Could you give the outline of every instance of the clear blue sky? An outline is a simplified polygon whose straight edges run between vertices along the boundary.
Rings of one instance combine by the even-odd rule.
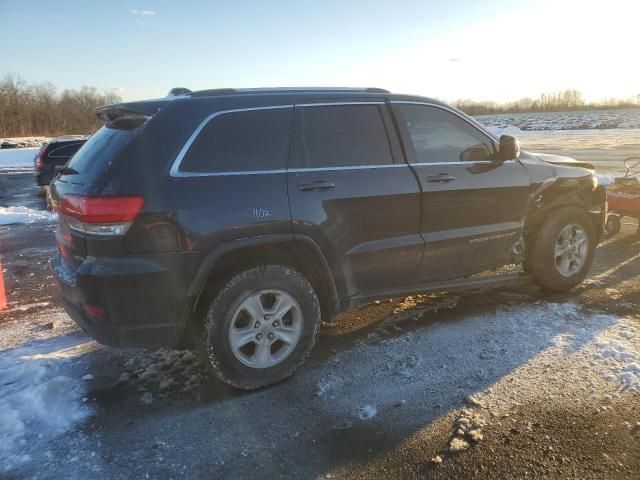
[[[640,63],[637,59],[639,0],[522,0],[379,1],[357,2],[329,0],[303,1],[255,1],[83,0],[0,0],[0,76],[10,72],[19,74],[30,82],[50,81],[59,88],[93,86],[103,89],[116,88],[125,99],[163,96],[173,85],[191,88],[279,86],[380,86],[396,91],[423,94],[451,100],[461,98],[502,101],[567,88],[578,88],[591,98],[624,97],[640,93]]]

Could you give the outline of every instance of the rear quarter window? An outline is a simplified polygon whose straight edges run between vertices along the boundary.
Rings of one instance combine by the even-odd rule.
[[[211,118],[196,134],[195,138],[189,146],[179,165],[179,172],[192,173],[219,173],[282,170],[286,169],[292,117],[292,108],[286,107],[227,112],[223,112]]]

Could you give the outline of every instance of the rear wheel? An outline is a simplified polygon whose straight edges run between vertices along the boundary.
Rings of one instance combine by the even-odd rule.
[[[561,292],[569,290],[582,281],[588,273],[593,261],[596,244],[596,238],[595,229],[588,214],[584,211],[575,207],[566,207],[550,215],[545,223],[537,233],[530,262],[531,272],[535,283],[544,288],[555,291]]]
[[[255,389],[281,380],[291,375],[306,359],[315,343],[320,323],[320,311],[319,302],[314,290],[304,276],[291,268],[279,265],[267,265],[254,267],[236,274],[223,286],[209,306],[205,321],[206,337],[206,354],[215,373],[223,382],[240,389]]]
[[[615,235],[619,233],[621,229],[621,220],[619,215],[614,214],[610,214],[607,218],[605,225],[605,229],[607,234],[611,236]]]

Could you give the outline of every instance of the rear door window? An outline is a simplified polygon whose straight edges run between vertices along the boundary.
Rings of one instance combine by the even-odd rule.
[[[179,166],[180,172],[207,173],[218,173],[285,170],[287,163],[292,115],[292,107],[248,110],[235,112],[224,112],[214,117],[201,129],[188,149]]]
[[[303,167],[310,168],[321,168],[371,166],[393,164],[393,158],[383,119],[378,105],[364,105],[309,106],[301,108],[302,140],[305,155],[302,155]]]

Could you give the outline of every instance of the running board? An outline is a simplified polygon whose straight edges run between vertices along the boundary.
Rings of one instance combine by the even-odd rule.
[[[370,295],[356,295],[350,299],[349,308],[365,303],[376,300],[394,298],[416,294],[446,291],[457,291],[478,288],[494,288],[506,285],[513,286],[518,286],[530,282],[531,276],[520,272],[491,277],[479,278],[468,278],[452,280],[444,282],[413,285],[409,288],[397,289],[386,289],[381,291],[375,292]]]

